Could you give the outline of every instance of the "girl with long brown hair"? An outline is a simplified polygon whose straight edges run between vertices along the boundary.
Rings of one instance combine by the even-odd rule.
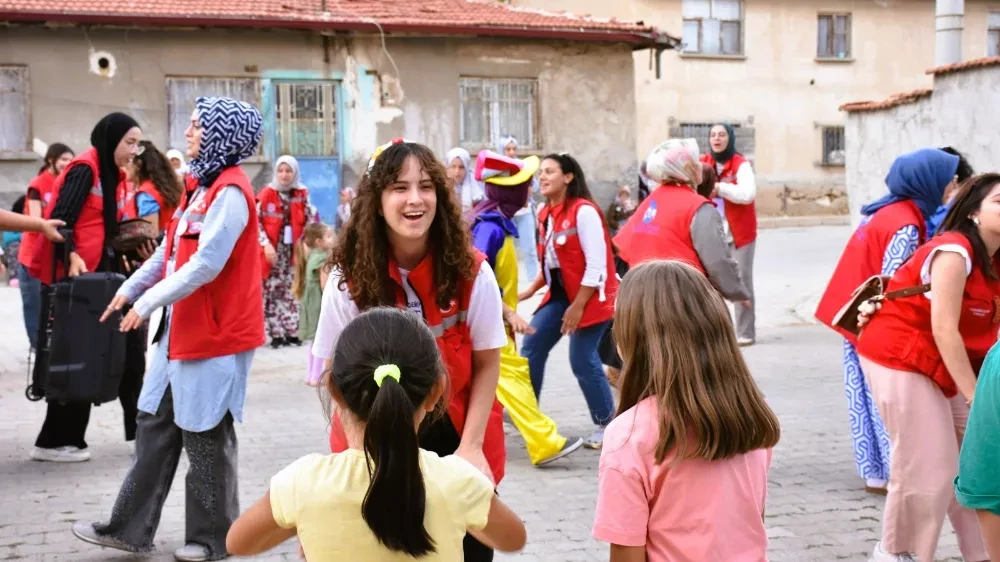
[[[329,260],[332,272],[323,294],[323,302],[312,354],[331,362],[335,344],[350,321],[364,311],[380,306],[400,307],[419,315],[432,330],[447,368],[449,385],[448,416],[423,426],[419,435],[420,447],[442,455],[457,454],[499,483],[503,475],[505,456],[501,409],[496,399],[501,349],[507,342],[501,298],[496,279],[484,255],[474,250],[457,199],[447,186],[444,169],[431,150],[422,145],[398,139],[378,149],[358,189],[350,217]],[[493,550],[467,535],[464,560],[472,562],[492,560]],[[334,416],[331,432],[331,450],[341,452],[349,446],[338,416]]]
[[[623,360],[620,401],[616,417],[607,428],[599,468],[599,490],[593,536],[611,544],[611,561],[666,560],[677,562],[716,560],[766,561],[767,537],[763,517],[771,450],[780,438],[779,422],[765,401],[742,357],[726,304],[707,278],[693,267],[677,260],[650,260],[628,271],[618,291],[613,333]]]
[[[119,199],[120,211],[119,220],[141,218],[152,224],[156,230],[161,232],[166,229],[180,201],[183,188],[181,179],[177,176],[167,158],[152,142],[143,140],[139,144],[139,151],[126,167],[127,178],[131,184]]]

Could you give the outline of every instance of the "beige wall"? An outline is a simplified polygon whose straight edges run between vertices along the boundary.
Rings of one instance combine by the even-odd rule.
[[[441,155],[459,141],[459,76],[538,78],[541,151],[569,151],[581,160],[598,198],[609,202],[623,171],[634,163],[636,122],[632,54],[628,45],[446,38],[394,38],[387,43],[395,68],[382,51],[378,38],[329,38],[329,63],[325,63],[322,37],[309,32],[253,31],[119,30],[92,28],[85,32],[78,28],[9,27],[0,32],[0,64],[21,64],[30,67],[31,136],[45,143],[66,142],[79,151],[87,146],[92,125],[105,113],[118,110],[132,113],[144,128],[144,134],[162,148],[167,142],[166,75],[320,77],[342,79],[346,99],[341,134],[345,136],[343,183],[351,186],[374,147],[398,135],[425,143]],[[7,200],[21,191],[40,166],[37,160],[18,160],[0,155],[0,196]],[[116,76],[108,78],[89,73],[88,48],[113,53],[118,65]],[[247,166],[262,181],[267,181],[266,161]]]
[[[927,0],[892,0],[884,3],[871,0],[820,0],[807,3],[793,0],[750,0],[744,2],[744,58],[737,60],[688,56],[669,51],[662,54],[662,77],[658,80],[651,69],[649,51],[635,52],[637,112],[638,116],[637,149],[641,157],[668,134],[673,123],[727,120],[755,126],[755,166],[761,188],[757,204],[762,214],[781,211],[781,193],[787,185],[793,197],[803,198],[799,205],[789,202],[786,213],[846,211],[843,195],[844,169],[818,167],[822,152],[821,125],[844,125],[847,117],[837,109],[843,102],[884,98],[893,93],[931,86],[932,80],[924,71],[934,65],[934,2]],[[682,30],[681,0],[630,0],[622,3],[603,0],[515,0],[516,4],[604,17],[640,20],[680,37]],[[816,62],[817,13],[852,13],[852,62]],[[1000,9],[1000,2],[966,1],[964,58],[979,58],[986,55],[986,17],[989,7]],[[841,197],[831,197],[831,188]]]

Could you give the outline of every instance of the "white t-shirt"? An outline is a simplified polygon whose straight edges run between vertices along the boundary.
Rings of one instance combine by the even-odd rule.
[[[502,348],[507,344],[507,335],[503,320],[503,308],[499,287],[490,265],[484,260],[474,281],[466,321],[469,326],[473,350],[478,351]],[[331,359],[338,338],[348,323],[361,313],[351,298],[346,286],[342,290],[339,286],[342,275],[336,270],[330,275],[323,293],[321,310],[312,350],[313,355],[321,359]],[[407,280],[408,270],[399,269],[407,299],[407,309],[422,316],[422,304]]]

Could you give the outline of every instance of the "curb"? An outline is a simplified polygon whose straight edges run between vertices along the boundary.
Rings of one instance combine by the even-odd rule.
[[[850,224],[850,216],[846,215],[819,215],[817,216],[792,216],[762,217],[758,218],[758,229],[764,229],[824,226],[845,226]]]

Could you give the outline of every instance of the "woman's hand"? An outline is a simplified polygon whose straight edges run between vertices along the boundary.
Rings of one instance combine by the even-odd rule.
[[[859,330],[864,328],[870,320],[873,315],[880,309],[882,305],[880,301],[876,301],[874,302],[869,300],[860,304],[858,308],[858,321],[857,325]]]
[[[139,327],[144,321],[133,307],[123,318],[120,324],[120,332],[129,332]]]
[[[562,334],[567,336],[571,334],[576,330],[579,323],[582,318],[584,307],[576,304],[571,304],[564,313],[561,330]]]
[[[518,293],[518,302],[521,302],[526,300],[530,298],[534,293],[527,290],[523,291]]]
[[[121,310],[128,302],[128,298],[123,295],[116,295],[103,313],[99,320],[101,323],[105,322],[112,313]]]
[[[264,255],[269,264],[273,265],[276,261],[277,257],[275,249],[269,242],[268,244],[264,246]]]
[[[483,453],[482,448],[476,448],[468,446],[460,445],[455,454],[471,464],[485,475],[495,484],[495,478],[491,469]]]
[[[144,244],[138,247],[136,250],[137,253],[142,260],[148,260],[155,252],[158,246],[158,242],[155,240],[149,240]]]
[[[63,242],[64,238],[58,231],[59,228],[65,226],[65,222],[61,220],[50,219],[42,221],[39,231],[42,234],[48,239],[54,242]]]
[[[512,311],[507,314],[505,318],[512,329],[516,334],[530,335],[535,333],[535,329],[525,320],[515,312]]]
[[[69,256],[69,265],[67,275],[72,278],[87,272],[87,268],[83,259],[75,252],[71,252]]]

